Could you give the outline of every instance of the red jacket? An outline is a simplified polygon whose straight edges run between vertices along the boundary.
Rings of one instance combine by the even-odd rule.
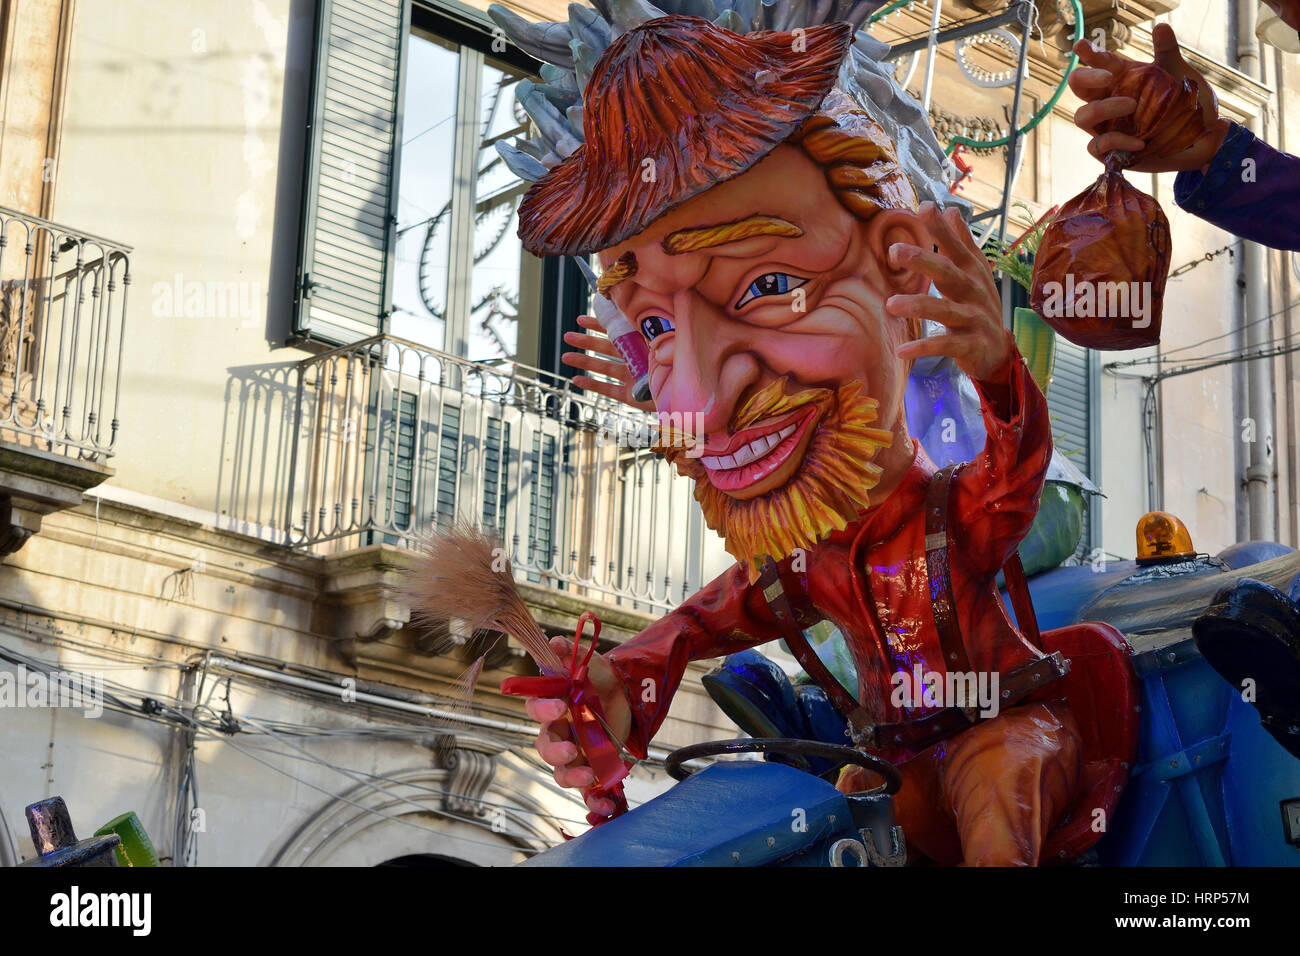
[[[929,712],[924,706],[905,711],[891,705],[891,675],[898,670],[911,675],[918,661],[926,672],[944,673],[944,662],[932,614],[925,558],[924,499],[934,466],[914,439],[915,460],[889,498],[863,512],[856,521],[808,549],[805,572],[781,574],[794,608],[809,603],[842,631],[854,658],[859,676],[858,695],[878,722],[900,721]],[[949,552],[958,619],[973,670],[1006,672],[1040,655],[1009,621],[994,580],[1033,522],[1052,451],[1051,429],[1045,399],[1018,353],[990,381],[977,384],[988,436],[984,451],[955,475],[950,489]],[[751,585],[745,565],[736,564],[649,628],[609,653],[608,659],[629,692],[634,724],[626,749],[643,759],[690,661],[726,655],[782,637],[758,582]],[[899,762],[912,753],[882,750],[886,758]],[[799,623],[808,626],[818,618],[808,617]]]

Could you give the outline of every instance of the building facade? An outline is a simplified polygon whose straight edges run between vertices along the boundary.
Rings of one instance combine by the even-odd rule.
[[[0,157],[0,551],[0,862],[32,856],[21,808],[57,793],[84,831],[133,809],[171,865],[506,864],[584,828],[582,803],[556,786],[530,746],[535,731],[518,702],[494,692],[502,677],[529,672],[522,650],[489,634],[415,626],[398,589],[422,528],[464,518],[495,532],[511,553],[522,590],[546,631],[571,636],[582,611],[597,611],[608,643],[628,639],[731,563],[680,480],[649,452],[645,418],[573,388],[558,355],[588,292],[574,265],[524,254],[514,234],[520,185],[492,148],[527,125],[513,95],[538,64],[503,40],[478,0],[245,0],[177,5],[153,0],[2,0]],[[1133,556],[1136,518],[1155,507],[1179,514],[1203,552],[1256,536],[1296,545],[1296,398],[1291,341],[1300,257],[1248,247],[1173,206],[1171,175],[1130,177],[1162,201],[1174,235],[1174,267],[1201,260],[1169,282],[1161,349],[1098,355],[1061,344],[1049,397],[1059,446],[1096,484],[1082,560]],[[1300,61],[1252,46],[1239,2],[1147,0],[1122,7],[1086,0],[1085,34],[1135,57],[1149,58],[1152,17],[1168,19],[1220,96],[1221,109],[1284,150],[1300,119]],[[1013,180],[1012,236],[1099,174],[1070,118],[1078,103],[1061,86],[1073,8],[1045,3],[1030,51],[1021,117],[1044,114],[1026,135]],[[991,41],[958,58],[953,44],[899,58],[906,87],[928,103],[941,139],[1004,134],[1011,89],[971,82],[1007,70],[1015,51]],[[668,787],[661,758],[671,748],[736,732],[699,686],[705,662],[693,665],[651,756],[630,778],[633,803]],[[963,192],[981,212],[998,205],[1006,182],[1006,149],[971,149]],[[933,9],[905,4],[871,28],[886,41],[923,36]],[[565,4],[538,0],[508,5],[529,19],[567,19]],[[1000,9],[1002,2],[947,2],[944,22]],[[462,675],[487,653],[472,706],[463,701]],[[101,708],[74,694],[53,700],[64,687],[96,687]],[[1252,350],[1280,353],[1256,362],[1230,361]]]

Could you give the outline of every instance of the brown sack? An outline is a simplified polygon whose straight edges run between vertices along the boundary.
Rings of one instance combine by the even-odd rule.
[[[1146,141],[1138,154],[1112,153],[1106,157],[1106,170],[1092,186],[1062,206],[1042,237],[1035,262],[1030,304],[1055,331],[1079,346],[1108,350],[1147,347],[1159,342],[1163,296],[1170,261],[1171,241],[1168,222],[1157,201],[1129,184],[1119,170],[1137,161],[1169,157],[1189,147],[1207,130],[1198,103],[1198,84],[1189,80],[1180,81],[1153,64],[1126,71],[1115,85],[1111,95],[1132,97],[1138,102],[1134,114],[1107,122],[1101,131],[1118,130]]]
[[[1159,342],[1163,294],[1169,266],[1171,246],[1168,221],[1156,201],[1127,182],[1118,169],[1110,168],[1089,188],[1065,204],[1044,233],[1035,262],[1031,298],[1032,308],[1059,334],[1080,346],[1105,350],[1140,348]]]

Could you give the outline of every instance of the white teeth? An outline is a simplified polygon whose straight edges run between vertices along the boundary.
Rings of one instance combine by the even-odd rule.
[[[735,452],[734,457],[738,465],[745,465],[764,454],[767,448],[764,438],[759,438],[743,446]]]
[[[787,426],[778,432],[770,433],[752,441],[739,449],[731,455],[723,456],[701,456],[700,461],[707,468],[714,470],[734,469],[745,465],[761,457],[795,431],[798,423]]]

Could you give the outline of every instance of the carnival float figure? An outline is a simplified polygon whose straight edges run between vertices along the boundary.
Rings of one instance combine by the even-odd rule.
[[[437,539],[415,587],[416,611],[505,631],[523,642],[544,676],[506,681],[542,726],[536,746],[562,786],[582,789],[594,831],[538,857],[536,863],[838,861],[847,850],[864,862],[1013,865],[1077,859],[1110,832],[1117,862],[1182,861],[1188,840],[1171,829],[1154,856],[1143,854],[1165,827],[1171,785],[1188,801],[1199,859],[1216,862],[1222,834],[1197,801],[1192,762],[1225,760],[1228,732],[1193,747],[1181,739],[1160,669],[1191,658],[1135,649],[1117,628],[1085,613],[1114,599],[1136,623],[1150,606],[1123,589],[1139,580],[1185,631],[1236,564],[1197,556],[1168,515],[1144,529],[1158,567],[1052,570],[1077,544],[1082,490],[1096,491],[1054,451],[1045,396],[1004,323],[990,267],[967,228],[968,204],[948,191],[947,162],[920,106],[893,82],[884,44],[857,30],[880,2],[668,2],[672,15],[641,0],[598,0],[595,11],[573,3],[568,24],[531,24],[499,6],[489,11],[511,41],[542,61],[541,84],[519,84],[539,137],[496,146],[513,171],[533,183],[519,208],[520,240],[535,255],[597,256],[599,308],[635,330],[645,361],[601,336],[569,333],[568,343],[622,359],[566,358],[621,384],[581,376],[574,382],[659,413],[659,451],[695,483],[695,499],[737,563],[643,632],[604,655],[557,638],[548,646],[486,542],[464,528]],[[644,760],[691,660],[727,658],[705,681],[711,695],[751,736],[821,741],[800,749],[802,766],[823,777],[847,762],[835,788],[780,764],[716,765],[622,818],[625,757]],[[1242,758],[1271,814],[1298,782],[1293,762],[1230,700],[1233,692],[1208,668],[1180,684],[1199,700],[1220,695],[1192,724],[1227,720],[1261,755]],[[1300,623],[1300,608],[1282,592],[1299,569],[1294,555],[1256,566],[1268,597]],[[1164,276],[1168,250],[1155,243],[1132,261],[1130,242],[1117,234],[1115,263]],[[1021,547],[1041,507],[1052,508],[1066,548]],[[797,688],[754,648],[783,640],[809,678]],[[1292,627],[1270,616],[1258,660],[1294,657]],[[1040,630],[1024,569],[1070,580],[1047,594],[1047,627]],[[1277,861],[1278,840],[1252,803],[1248,855]],[[1245,616],[1227,597],[1213,626],[1235,643]],[[1111,825],[1131,773],[1138,772],[1138,806]],[[1130,232],[1146,235],[1163,214],[1136,204]],[[1291,711],[1278,709],[1269,733],[1287,747]],[[811,820],[820,807],[820,828],[791,838],[790,814]],[[683,762],[705,744],[672,754],[668,771],[681,780]],[[1300,846],[1300,798],[1295,813],[1284,843]],[[806,634],[833,625],[835,638],[812,648]],[[775,750],[776,740],[709,750]],[[649,403],[632,386],[648,378]],[[958,434],[935,426],[954,415]],[[1156,83],[1166,101],[1183,94]]]
[[[798,631],[824,618],[848,638],[859,677],[856,697],[843,696],[857,743],[902,767],[904,784],[895,801],[899,821],[915,851],[942,863],[1036,864],[1049,835],[1081,796],[1083,740],[1071,706],[1052,690],[1069,665],[1030,643],[1004,612],[994,581],[1032,523],[1053,449],[1046,404],[1007,330],[991,273],[940,173],[944,157],[913,101],[878,74],[871,94],[859,84],[849,23],[743,35],[696,17],[653,17],[616,37],[593,68],[585,93],[584,142],[531,187],[519,210],[524,248],[538,255],[599,255],[600,289],[647,339],[653,406],[670,420],[701,421],[703,435],[665,434],[660,449],[696,486],[695,497],[738,563],[660,621],[590,666],[608,724],[633,756],[644,757],[689,663],[784,638],[799,655]],[[938,470],[908,432],[903,396],[913,361],[947,355],[976,384],[988,441],[969,465]],[[528,712],[544,724],[538,748],[564,786],[589,787],[595,776],[573,740],[565,701],[535,699]],[[995,701],[918,694],[899,703],[897,673],[939,687],[996,685]],[[873,781],[866,771],[841,778],[842,789],[865,789]],[[594,814],[614,812],[609,799],[588,797]],[[925,319],[944,325],[943,334],[921,337]]]

